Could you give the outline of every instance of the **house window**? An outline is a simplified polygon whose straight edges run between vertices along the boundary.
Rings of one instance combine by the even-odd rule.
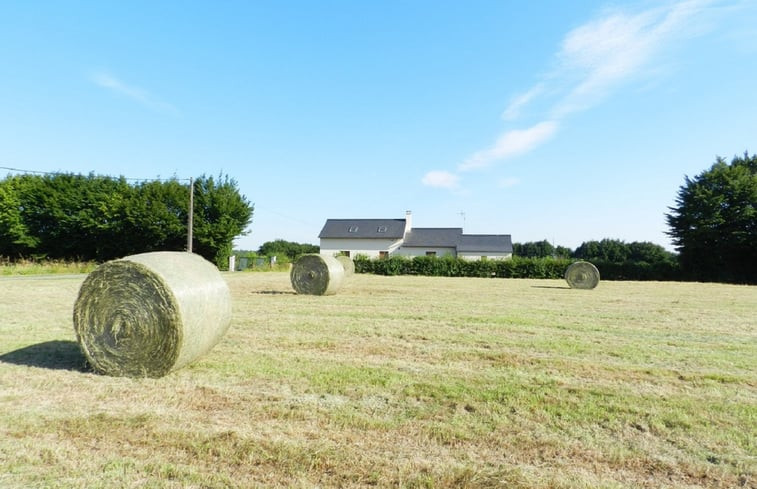
[[[388,252],[386,251],[379,251],[379,258],[382,259],[388,258]]]
[[[351,233],[356,233],[358,231],[359,227],[357,226],[351,226],[348,228],[348,232]]]
[[[426,251],[425,255],[428,256],[436,256],[437,253],[434,251]]]
[[[379,233],[386,233],[387,231],[387,226],[378,226],[377,231]]]

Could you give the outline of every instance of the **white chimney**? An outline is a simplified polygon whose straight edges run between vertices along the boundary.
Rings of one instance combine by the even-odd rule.
[[[412,228],[412,212],[409,210],[406,211],[405,223],[405,227],[404,234],[407,235],[407,234]]]

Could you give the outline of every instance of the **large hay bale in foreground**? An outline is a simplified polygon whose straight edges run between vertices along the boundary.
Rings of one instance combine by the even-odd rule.
[[[571,288],[584,289],[593,289],[598,285],[600,278],[599,271],[592,263],[584,261],[579,261],[572,264],[566,269],[565,278]]]
[[[353,261],[350,257],[343,255],[336,256],[338,261],[342,264],[344,271],[345,277],[349,277],[354,274],[355,270],[355,266]]]
[[[75,303],[73,316],[75,332],[83,353],[96,371],[107,375],[137,377],[160,377],[192,362],[210,350],[225,334],[231,322],[231,299],[228,287],[215,266],[198,255],[184,252],[153,252],[129,256],[102,264],[85,278]]]
[[[290,274],[291,285],[298,294],[319,295],[333,295],[340,289],[345,275],[343,266],[335,257],[331,256],[315,254],[306,254],[299,257],[293,265]]]

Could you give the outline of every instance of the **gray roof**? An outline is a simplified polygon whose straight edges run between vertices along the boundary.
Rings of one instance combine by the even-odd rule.
[[[512,253],[513,247],[510,235],[493,235],[463,234],[462,228],[413,228],[405,235],[406,219],[328,219],[319,234],[319,238],[334,239],[400,239],[405,238],[402,247],[431,248],[455,248],[458,253],[462,252],[487,254],[505,254]]]
[[[513,249],[511,235],[462,235],[461,240],[457,247],[457,252],[485,252],[512,253]]]
[[[403,239],[406,219],[328,219],[319,234],[319,238],[327,238],[336,239],[341,238],[350,239],[354,238],[393,239]]]
[[[448,247],[455,248],[459,244],[462,234],[462,228],[413,228],[407,235],[402,245],[404,247]]]

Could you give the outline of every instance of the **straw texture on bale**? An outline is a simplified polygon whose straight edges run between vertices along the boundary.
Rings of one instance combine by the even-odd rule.
[[[355,271],[355,267],[354,263],[350,257],[343,255],[338,255],[336,257],[342,265],[344,270],[345,277],[348,277],[354,274]]]
[[[228,287],[215,266],[198,255],[184,252],[152,252],[129,256],[102,264],[85,278],[74,306],[73,319],[77,339],[84,354],[95,371],[106,375],[134,377],[161,377],[192,362],[210,350],[225,334],[231,322],[231,299]]]
[[[600,280],[599,270],[591,263],[584,261],[579,261],[570,265],[565,272],[565,278],[571,288],[584,289],[592,289],[596,287]]]
[[[294,264],[290,272],[290,278],[292,286],[298,294],[319,295],[333,295],[339,290],[343,282],[345,273],[342,265],[335,257],[331,256],[315,254],[307,254],[299,257]]]

